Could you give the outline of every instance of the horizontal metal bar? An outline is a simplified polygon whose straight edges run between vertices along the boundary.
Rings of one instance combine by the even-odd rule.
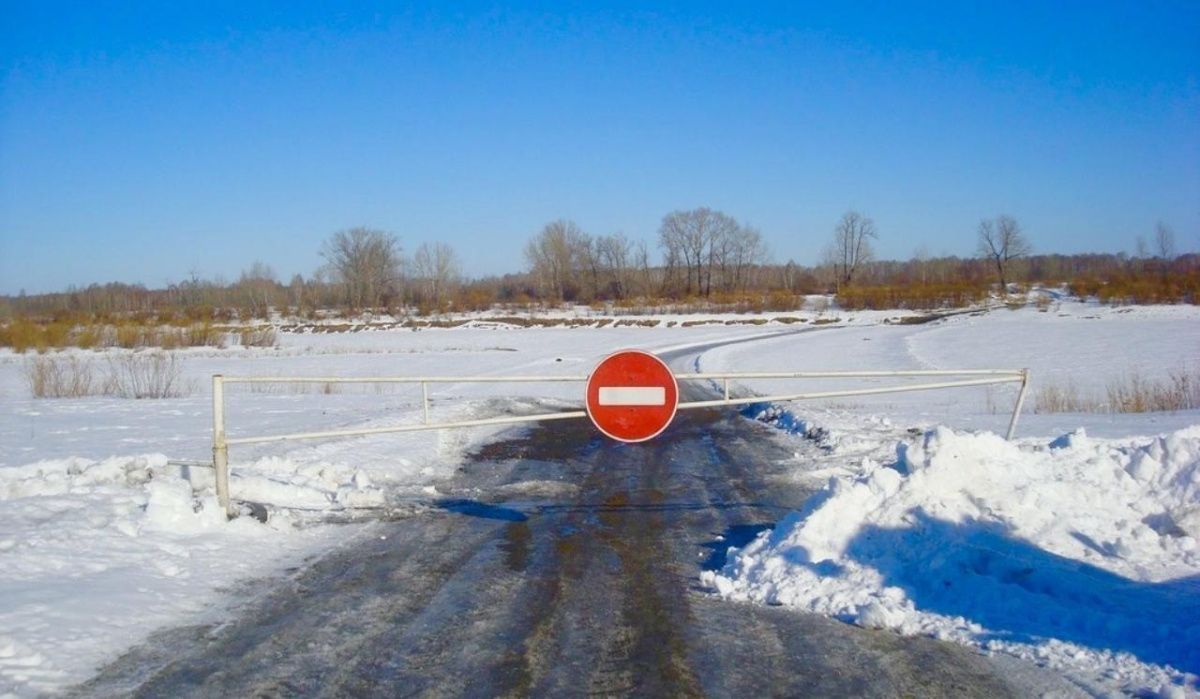
[[[1016,379],[1005,377],[1001,378],[977,379],[964,381],[932,383],[850,390],[761,396],[680,403],[678,409],[688,409],[752,404],[762,402],[779,402],[838,397],[860,396],[937,389],[1009,383],[1021,381],[1020,376]]]
[[[232,377],[223,377],[224,383],[396,383],[499,383],[522,382],[585,382],[588,376],[559,376],[425,376],[395,377]]]
[[[228,445],[265,443],[292,440],[319,439],[324,438],[410,432],[450,428],[511,424],[586,417],[586,411],[571,411],[569,412],[503,417],[428,424],[418,424],[388,427],[284,434],[260,437],[229,438],[224,441]]]
[[[775,379],[798,378],[858,378],[911,376],[916,377],[949,376],[1013,376],[1015,381],[1023,375],[1023,370],[915,370],[881,371],[812,371],[790,372],[714,372],[676,374],[675,379],[680,380],[732,379]]]
[[[1024,371],[986,370],[943,371],[939,370],[918,370],[914,371],[818,372],[743,372],[680,374],[675,377],[682,380],[736,379],[824,378],[831,377],[856,378],[908,376],[938,376],[977,375],[993,377],[969,380],[846,390],[716,399],[680,403],[678,409],[684,409],[744,405],[762,402],[780,402],[813,399],[859,396],[1018,382],[1026,380]],[[480,426],[514,424],[587,417],[586,410],[458,421],[348,430],[335,430],[225,439],[224,445],[253,444],[284,441],[399,433]],[[526,376],[522,377],[221,377],[225,383],[308,383],[312,382],[367,383],[531,382],[554,381],[583,382],[589,377],[567,376],[544,377]]]
[[[244,377],[228,376],[223,378],[224,383],[452,383],[492,383],[585,382],[590,378],[586,375],[552,375],[532,376],[442,376],[316,377],[270,376]],[[951,376],[1022,376],[1022,370],[905,370],[901,371],[811,371],[789,372],[711,372],[674,374],[677,380],[740,379],[845,378]]]
[[[227,445],[264,443],[282,441],[410,432],[452,428],[523,423],[587,417],[586,411],[568,411],[563,412],[448,422],[350,430],[338,430],[304,433],[295,433],[256,437],[232,438],[226,440]],[[945,382],[837,391],[832,391],[696,401],[680,403],[678,409],[687,409],[741,405],[763,402],[781,402],[797,400],[873,395],[902,392],[998,384],[1014,382],[1010,377],[998,377],[954,382]]]

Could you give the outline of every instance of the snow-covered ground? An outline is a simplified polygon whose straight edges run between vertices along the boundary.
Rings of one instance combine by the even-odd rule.
[[[1016,389],[964,389],[869,398],[835,406],[755,406],[746,413],[785,428],[798,451],[798,476],[828,482],[806,507],[733,554],[724,570],[703,573],[704,581],[728,598],[789,606],[862,625],[946,639],[1028,659],[1059,671],[1090,693],[1161,691],[1166,695],[1195,693],[1200,661],[1200,413],[1121,415],[1024,415],[1016,442],[1002,440]],[[1195,308],[1107,309],[1071,303],[1044,314],[1029,310],[960,317],[927,326],[867,327],[716,349],[699,359],[703,370],[766,370],[790,362],[809,368],[914,369],[967,367],[1030,367],[1036,383],[1056,382],[1103,397],[1108,383],[1134,375],[1153,381],[1200,367],[1200,315]],[[794,390],[796,383],[756,382],[755,392]],[[812,468],[812,453],[825,453]]]
[[[54,690],[87,678],[95,668],[164,625],[219,619],[252,589],[238,582],[275,574],[354,536],[356,526],[315,526],[313,511],[336,512],[436,494],[437,485],[451,476],[466,451],[504,428],[414,433],[230,448],[233,495],[273,506],[267,525],[247,516],[225,523],[213,496],[212,470],[167,462],[211,459],[211,375],[364,376],[429,375],[582,375],[615,346],[656,350],[732,337],[778,332],[781,328],[702,326],[687,328],[521,329],[483,324],[479,327],[330,334],[282,334],[279,349],[184,350],[184,379],[193,386],[189,396],[160,400],[106,398],[32,399],[23,375],[28,357],[0,354],[0,542],[0,695],[26,696]],[[229,436],[407,424],[421,421],[420,387],[338,386],[329,395],[317,387],[227,387]],[[439,384],[429,387],[434,420],[556,409],[563,401],[580,402],[581,384]],[[79,357],[106,366],[100,353],[76,352]]]
[[[221,618],[251,589],[244,581],[277,573],[351,537],[357,525],[315,525],[311,512],[386,505],[434,494],[473,445],[495,436],[501,428],[232,447],[234,495],[273,506],[267,525],[246,516],[227,523],[217,514],[209,470],[167,463],[210,458],[210,375],[376,375],[584,374],[606,353],[625,346],[654,350],[804,329],[810,331],[707,350],[696,362],[701,370],[1030,367],[1035,385],[1054,382],[1103,395],[1106,384],[1134,372],[1147,380],[1200,365],[1200,311],[1182,307],[1117,309],[1065,302],[1044,313],[1031,309],[959,316],[924,325],[884,324],[901,313],[825,313],[838,323],[723,324],[748,318],[663,318],[658,327],[512,328],[481,321],[461,328],[281,335],[279,349],[183,351],[191,395],[167,400],[31,399],[22,377],[26,358],[0,353],[0,523],[0,694],[28,695],[68,686],[160,626]],[[1012,446],[986,432],[1004,432],[1016,389],[1006,386],[790,404],[780,424],[800,426],[818,440],[779,432],[797,446],[797,478],[829,479],[827,490],[706,578],[721,594],[817,611],[857,623],[935,635],[1037,660],[1099,690],[1194,686],[1197,608],[1200,447],[1200,413],[1119,415],[1025,415]],[[229,387],[230,436],[414,423],[421,419],[418,387],[296,388]],[[579,403],[580,385],[440,384],[431,388],[434,419],[496,415]],[[749,382],[741,389],[760,393],[801,388],[795,382]],[[803,388],[834,388],[831,382],[809,380]],[[684,328],[679,321],[715,321]]]

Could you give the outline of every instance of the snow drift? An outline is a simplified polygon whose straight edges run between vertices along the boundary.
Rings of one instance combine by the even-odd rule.
[[[730,558],[724,570],[704,573],[705,581],[727,597],[791,606],[866,626],[949,639],[1032,658],[1061,669],[1100,667],[1126,687],[1194,684],[1195,678],[1157,665],[1195,674],[1200,667],[1200,425],[1157,438],[1124,441],[1090,439],[1081,430],[1046,444],[1012,444],[992,434],[971,434],[938,427],[914,443],[899,443],[894,463],[868,464],[861,476],[836,478],[802,510],[791,514]]]

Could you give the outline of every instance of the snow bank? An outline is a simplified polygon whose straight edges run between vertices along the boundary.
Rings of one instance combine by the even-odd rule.
[[[211,480],[211,473],[168,465],[166,455],[149,454],[93,460],[78,458],[46,460],[0,470],[0,650],[0,696],[27,696],[53,691],[83,678],[115,652],[142,639],[155,627],[204,610],[214,590],[228,587],[240,579],[271,574],[334,540],[326,529],[297,529],[284,511],[265,524],[247,516],[228,522],[209,488],[195,490],[189,476]]]
[[[893,464],[867,463],[861,475],[833,479],[802,511],[793,513],[734,555],[722,572],[705,572],[704,580],[727,597],[796,607],[862,625],[953,640],[1036,660],[1050,666],[1134,689],[1194,686],[1200,668],[1200,425],[1157,438],[1134,440],[1093,440],[1080,430],[1048,444],[1012,444],[994,435],[934,429],[914,443],[899,443]]]

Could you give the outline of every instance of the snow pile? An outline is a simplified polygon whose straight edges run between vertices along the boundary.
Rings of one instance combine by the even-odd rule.
[[[161,453],[94,460],[79,458],[47,460],[0,470],[0,639],[0,696],[36,694],[55,690],[82,678],[120,649],[144,638],[155,627],[204,610],[214,590],[227,588],[242,578],[272,574],[334,540],[326,529],[297,529],[285,512],[274,515],[266,525],[248,516],[228,521],[209,487],[195,489],[189,477],[211,481],[211,471],[169,465]]]
[[[914,444],[900,443],[894,464],[867,463],[859,476],[836,478],[806,506],[733,555],[723,571],[703,573],[705,581],[727,597],[786,605],[868,626],[947,639],[1030,658],[1055,668],[1133,688],[1194,685],[1200,668],[1200,425],[1162,437],[1136,440],[1093,440],[1080,430],[1050,443],[1014,445],[992,434],[970,434],[939,427]]]
[[[385,505],[385,493],[376,486],[365,471],[340,463],[297,464],[286,458],[276,457],[264,457],[243,468],[238,468],[231,480],[231,488],[239,500],[277,507],[308,510],[335,510],[351,508],[376,508]]]

